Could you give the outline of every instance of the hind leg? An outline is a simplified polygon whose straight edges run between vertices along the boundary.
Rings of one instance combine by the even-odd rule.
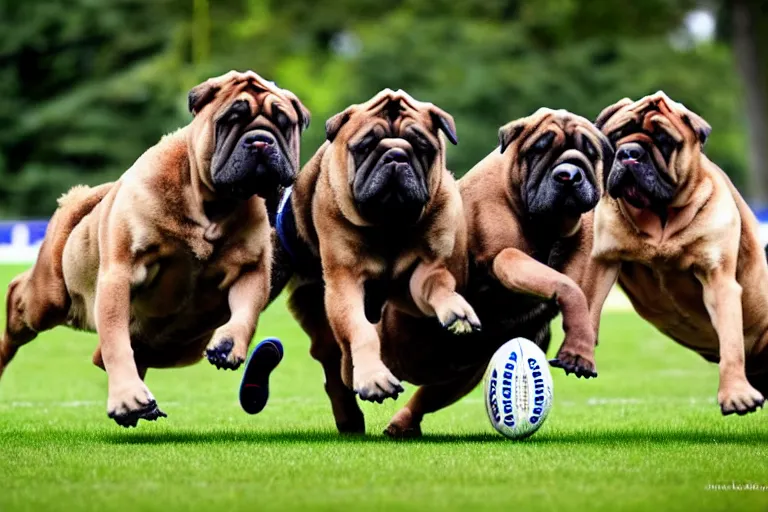
[[[0,345],[0,377],[21,346],[33,340],[38,333],[52,328],[63,323],[66,319],[69,305],[69,300],[63,280],[49,275],[48,269],[39,267],[46,262],[38,262],[35,268],[18,276],[10,283],[6,298],[6,327]],[[45,277],[52,278],[46,281]]]
[[[325,375],[325,389],[331,402],[332,409],[339,433],[365,433],[364,417],[360,409],[353,391],[344,384],[342,377],[342,364],[343,354],[328,323],[323,302],[323,288],[322,283],[313,283],[301,286],[292,292],[289,302],[289,306],[303,329],[307,332],[311,339],[310,355],[322,364]]]
[[[405,407],[396,413],[385,430],[384,434],[394,438],[412,438],[421,436],[421,423],[425,414],[433,413],[454,403],[471,392],[483,377],[485,367],[483,366],[474,371],[465,373],[453,380],[438,384],[421,386],[414,394]]]
[[[0,376],[17,352],[19,347],[34,339],[38,333],[52,328],[65,322],[69,311],[71,301],[65,282],[62,261],[62,253],[71,232],[86,215],[91,212],[111,188],[113,184],[106,184],[95,188],[75,187],[60,202],[60,207],[54,214],[49,224],[34,267],[15,278],[9,286],[6,298],[6,327],[0,345]]]

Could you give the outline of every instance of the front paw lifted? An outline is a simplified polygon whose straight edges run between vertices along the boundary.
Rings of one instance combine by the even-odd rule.
[[[404,390],[400,382],[389,370],[383,363],[379,361],[367,367],[353,370],[353,387],[354,391],[362,400],[381,403],[388,398],[396,399]]]
[[[220,369],[225,369],[234,370],[240,367],[245,360],[245,353],[241,353],[232,337],[226,336],[218,338],[214,335],[214,340],[207,346],[205,355],[210,363]]]
[[[449,298],[444,301],[436,311],[439,321],[444,328],[455,335],[467,334],[481,330],[481,323],[474,310],[464,298],[457,293],[453,293]]]

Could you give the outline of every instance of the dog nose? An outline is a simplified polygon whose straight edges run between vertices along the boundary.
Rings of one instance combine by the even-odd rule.
[[[616,155],[617,160],[621,163],[624,164],[635,162],[643,158],[646,154],[646,150],[638,143],[626,143],[619,148]]]
[[[405,163],[409,161],[409,157],[408,153],[404,150],[400,148],[394,148],[387,151],[382,158],[382,163],[397,162],[401,163]]]
[[[583,169],[571,163],[562,163],[555,167],[552,173],[553,179],[561,184],[576,185],[582,182],[585,178]]]
[[[276,140],[273,136],[266,132],[260,132],[252,134],[245,137],[243,144],[247,147],[252,147],[258,149],[263,149],[269,146],[272,146],[276,144]]]

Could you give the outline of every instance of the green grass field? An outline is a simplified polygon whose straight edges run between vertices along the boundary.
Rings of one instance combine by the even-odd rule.
[[[150,370],[147,381],[168,418],[125,431],[106,417],[106,375],[89,362],[97,337],[60,328],[45,334],[21,350],[0,383],[0,511],[27,510],[381,510],[711,510],[768,510],[768,490],[710,490],[708,485],[756,484],[768,489],[768,420],[765,410],[747,417],[721,417],[716,403],[717,369],[663,337],[630,313],[606,313],[598,353],[599,379],[585,381],[555,373],[555,407],[541,431],[522,443],[506,440],[490,429],[479,389],[455,405],[426,419],[424,439],[396,443],[380,435],[389,418],[406,400],[365,405],[368,436],[355,438],[338,437],[324,392],[321,367],[308,356],[308,341],[280,302],[262,316],[258,336],[278,335],[286,345],[286,358],[273,375],[271,402],[259,416],[248,416],[239,409],[237,394],[240,372],[220,372],[206,362],[179,370]],[[0,282],[3,288],[20,267],[1,267]]]

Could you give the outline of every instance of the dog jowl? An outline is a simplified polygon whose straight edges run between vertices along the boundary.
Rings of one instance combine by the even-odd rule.
[[[99,343],[93,357],[94,364],[106,370],[108,378],[107,414],[122,426],[135,426],[140,419],[153,420],[164,415],[143,380],[148,369],[189,365],[205,357],[218,368],[235,369],[244,361],[260,313],[268,299],[272,253],[265,197],[277,194],[277,187],[293,183],[299,159],[299,137],[310,117],[295,95],[250,72],[231,72],[200,84],[189,93],[189,106],[194,118],[188,125],[168,135],[142,155],[116,182],[94,187],[75,187],[61,199],[51,220],[35,266],[12,281],[7,296],[7,324],[0,346],[0,374],[21,347],[39,333],[61,324],[97,332]]]

